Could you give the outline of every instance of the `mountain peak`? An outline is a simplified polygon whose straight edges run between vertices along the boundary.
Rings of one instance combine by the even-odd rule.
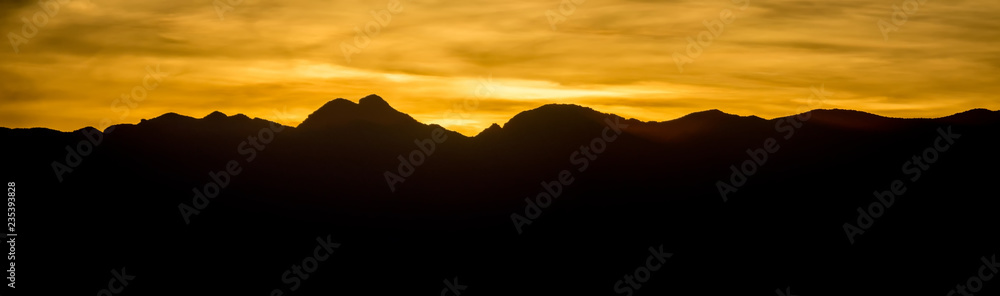
[[[358,103],[353,102],[342,98],[335,99],[328,102],[308,116],[299,126],[304,129],[323,128],[338,126],[351,123],[362,122],[372,123],[385,126],[395,125],[405,123],[420,124],[411,117],[392,108],[385,100],[378,96],[373,94],[360,99]]]
[[[591,108],[572,104],[547,104],[537,108],[519,113],[511,118],[503,127],[504,134],[527,135],[533,134],[541,127],[547,127],[547,131],[556,134],[564,134],[578,129],[582,126],[586,126],[595,124],[600,125],[603,119],[608,116],[617,116],[599,112]]]
[[[377,95],[371,94],[359,100],[358,104],[362,106],[367,106],[385,108],[392,108],[384,99]]]
[[[601,113],[591,108],[581,106],[572,104],[547,104],[537,108],[521,112],[512,117],[505,126],[512,124],[517,125],[522,121],[526,121],[530,122],[537,121],[566,121],[584,117],[598,117]]]
[[[227,115],[219,111],[215,111],[202,118],[203,119],[208,119],[212,120],[217,119],[224,119],[228,117]]]
[[[347,99],[340,98],[336,98],[327,102],[323,106],[316,110],[316,112],[326,109],[345,108],[349,108],[357,104]]]
[[[156,117],[149,119],[140,119],[140,123],[147,122],[175,122],[187,120],[193,120],[194,118],[173,112],[168,112]]]
[[[977,124],[981,124],[998,121],[998,115],[1000,115],[1000,111],[993,111],[982,108],[976,108],[941,118],[941,120],[954,123]]]
[[[492,135],[499,133],[503,129],[496,123],[494,123],[485,129],[475,136],[476,137],[489,137]]]
[[[736,116],[738,115],[729,114],[717,109],[711,109],[703,111],[694,112],[681,117],[680,119],[705,119],[726,118]]]

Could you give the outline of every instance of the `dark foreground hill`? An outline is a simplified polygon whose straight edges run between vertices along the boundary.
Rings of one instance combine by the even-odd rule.
[[[116,125],[103,132],[88,128],[69,133],[40,129],[0,129],[1,182],[17,182],[18,288],[35,295],[97,295],[123,266],[132,278],[119,295],[452,295],[455,277],[463,295],[773,295],[789,286],[794,295],[943,295],[968,281],[1000,249],[997,180],[1000,163],[1000,112],[978,109],[938,119],[895,119],[849,110],[821,110],[773,120],[707,111],[664,122],[642,122],[573,105],[547,105],[521,114],[472,138],[415,121],[374,95],[355,102],[339,99],[327,103],[296,128],[218,111],[200,119],[170,113],[132,125]],[[1000,295],[1000,281],[982,281],[982,295]]]

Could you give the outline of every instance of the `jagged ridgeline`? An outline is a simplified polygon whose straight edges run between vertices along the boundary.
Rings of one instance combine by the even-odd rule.
[[[980,257],[996,252],[996,169],[1000,163],[1000,112],[978,109],[936,119],[899,119],[848,110],[819,110],[773,119],[705,111],[666,121],[645,122],[574,105],[546,105],[522,112],[471,137],[414,120],[374,94],[355,102],[343,99],[331,100],[294,128],[257,118],[214,112],[201,118],[171,113],[132,124],[115,125],[101,132],[90,127],[67,133],[43,128],[0,130],[4,182],[17,181],[20,234],[31,234],[18,259],[47,256],[59,262],[59,272],[43,274],[58,285],[34,285],[37,293],[94,294],[114,269],[124,266],[132,276],[127,294],[270,294],[353,294],[400,295],[436,293],[455,276],[469,295],[576,295],[633,293],[648,295],[770,293],[793,282],[799,295],[851,295],[947,293],[959,279],[951,278],[957,269],[975,272]],[[640,267],[652,253],[661,265],[638,290],[622,278]],[[283,273],[319,247],[330,256],[309,274]],[[24,266],[20,284],[30,285],[36,267]],[[299,290],[288,292],[289,283],[299,283]]]

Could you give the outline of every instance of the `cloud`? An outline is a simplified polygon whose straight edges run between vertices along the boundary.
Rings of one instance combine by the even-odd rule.
[[[1000,89],[1000,25],[998,1],[978,0],[925,3],[885,40],[876,23],[892,19],[893,7],[904,2],[887,0],[823,2],[798,0],[751,1],[747,10],[739,10],[740,2],[716,0],[637,1],[633,0],[586,1],[576,6],[553,31],[546,12],[560,12],[561,1],[472,1],[402,0],[402,6],[360,52],[345,60],[341,44],[353,44],[358,30],[379,22],[372,16],[387,8],[388,1],[245,0],[219,15],[212,1],[180,2],[171,1],[73,0],[62,6],[16,53],[8,43],[0,53],[0,124],[15,127],[43,126],[72,131],[107,117],[129,123],[170,111],[199,117],[214,110],[269,118],[272,108],[288,107],[295,117],[303,117],[328,100],[341,97],[355,100],[371,93],[381,94],[395,107],[421,120],[473,134],[495,122],[501,124],[517,112],[547,103],[574,103],[645,120],[667,120],[698,110],[717,109],[736,114],[774,117],[792,114],[810,86],[824,84],[836,94],[829,107],[856,109],[896,117],[936,117],[978,107],[1000,109],[996,94]],[[171,76],[124,119],[110,109],[111,101],[140,83],[147,66],[161,65]],[[736,19],[680,74],[672,54],[685,51],[689,41],[727,9]],[[474,95],[477,78],[491,76],[503,90],[483,99],[467,120],[450,120],[442,117],[454,103]],[[34,1],[4,1],[0,7],[0,31],[20,35],[24,19],[45,11]]]

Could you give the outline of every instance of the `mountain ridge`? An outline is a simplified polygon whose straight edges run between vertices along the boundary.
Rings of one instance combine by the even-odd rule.
[[[441,289],[441,279],[458,274],[460,281],[485,295],[586,295],[612,291],[613,280],[636,268],[651,247],[676,253],[641,291],[645,294],[685,295],[698,293],[744,295],[746,287],[803,274],[809,279],[793,281],[802,295],[919,294],[931,285],[911,285],[914,281],[944,286],[955,283],[941,270],[967,270],[984,248],[995,246],[996,215],[997,199],[991,197],[996,175],[982,168],[1000,167],[999,111],[972,110],[937,119],[892,119],[853,111],[825,110],[769,119],[710,110],[663,122],[645,122],[574,105],[547,105],[524,112],[504,128],[495,123],[471,139],[408,118],[373,96],[357,103],[335,99],[305,127],[280,126],[263,119],[213,112],[199,118],[170,113],[135,124],[120,125],[105,135],[90,127],[71,133],[40,129],[0,129],[0,155],[7,155],[0,179],[17,183],[20,217],[30,217],[18,232],[60,234],[33,236],[34,246],[63,253],[66,241],[88,241],[63,260],[74,275],[60,280],[66,284],[32,287],[44,295],[92,293],[94,283],[106,282],[108,262],[122,262],[141,279],[128,293],[145,294],[260,294],[280,285],[280,273],[316,247],[315,237],[329,235],[344,247],[322,264],[301,293],[339,295],[404,295]],[[907,188],[880,209],[880,192],[896,192],[899,181]],[[788,274],[757,272],[768,266],[788,266]],[[864,234],[844,233],[845,222],[866,229]],[[172,250],[149,258],[149,247]],[[94,241],[94,229],[115,231]],[[410,271],[386,272],[386,266],[402,267]],[[773,285],[758,286],[754,291],[773,291]],[[187,285],[191,279],[221,279]],[[819,253],[830,260],[811,261]],[[734,189],[725,193],[719,183]]]
[[[666,124],[699,125],[716,124],[726,122],[772,122],[783,118],[800,117],[805,114],[810,114],[814,121],[854,128],[877,125],[899,126],[890,122],[898,120],[910,121],[929,120],[970,123],[982,123],[1000,119],[1000,112],[983,108],[976,108],[936,118],[903,118],[889,117],[859,110],[841,109],[815,109],[803,113],[767,119],[753,115],[743,116],[732,114],[716,109],[693,112],[677,118],[661,121],[642,121],[617,114],[601,112],[589,107],[573,104],[546,104],[539,107],[519,112],[501,125],[496,123],[468,138],[474,138],[484,134],[493,134],[513,129],[525,129],[544,124],[559,124],[560,120],[578,120],[585,119],[594,120],[600,117],[617,117],[633,123],[648,125]],[[170,112],[148,119],[140,119],[140,123],[128,123],[116,124],[109,127],[122,127],[200,122],[223,122],[227,120],[247,122],[260,120],[266,122],[304,131],[321,130],[353,124],[373,124],[386,127],[411,125],[436,126],[440,125],[420,122],[408,114],[398,111],[380,96],[373,94],[359,99],[357,103],[341,98],[331,100],[308,115],[306,119],[296,126],[289,126],[260,117],[251,118],[241,113],[230,116],[216,110],[201,118]],[[77,132],[94,126],[87,126],[70,132]],[[58,130],[42,127],[33,127],[63,132]],[[0,127],[4,129],[26,129]],[[448,132],[458,133],[446,128]]]

